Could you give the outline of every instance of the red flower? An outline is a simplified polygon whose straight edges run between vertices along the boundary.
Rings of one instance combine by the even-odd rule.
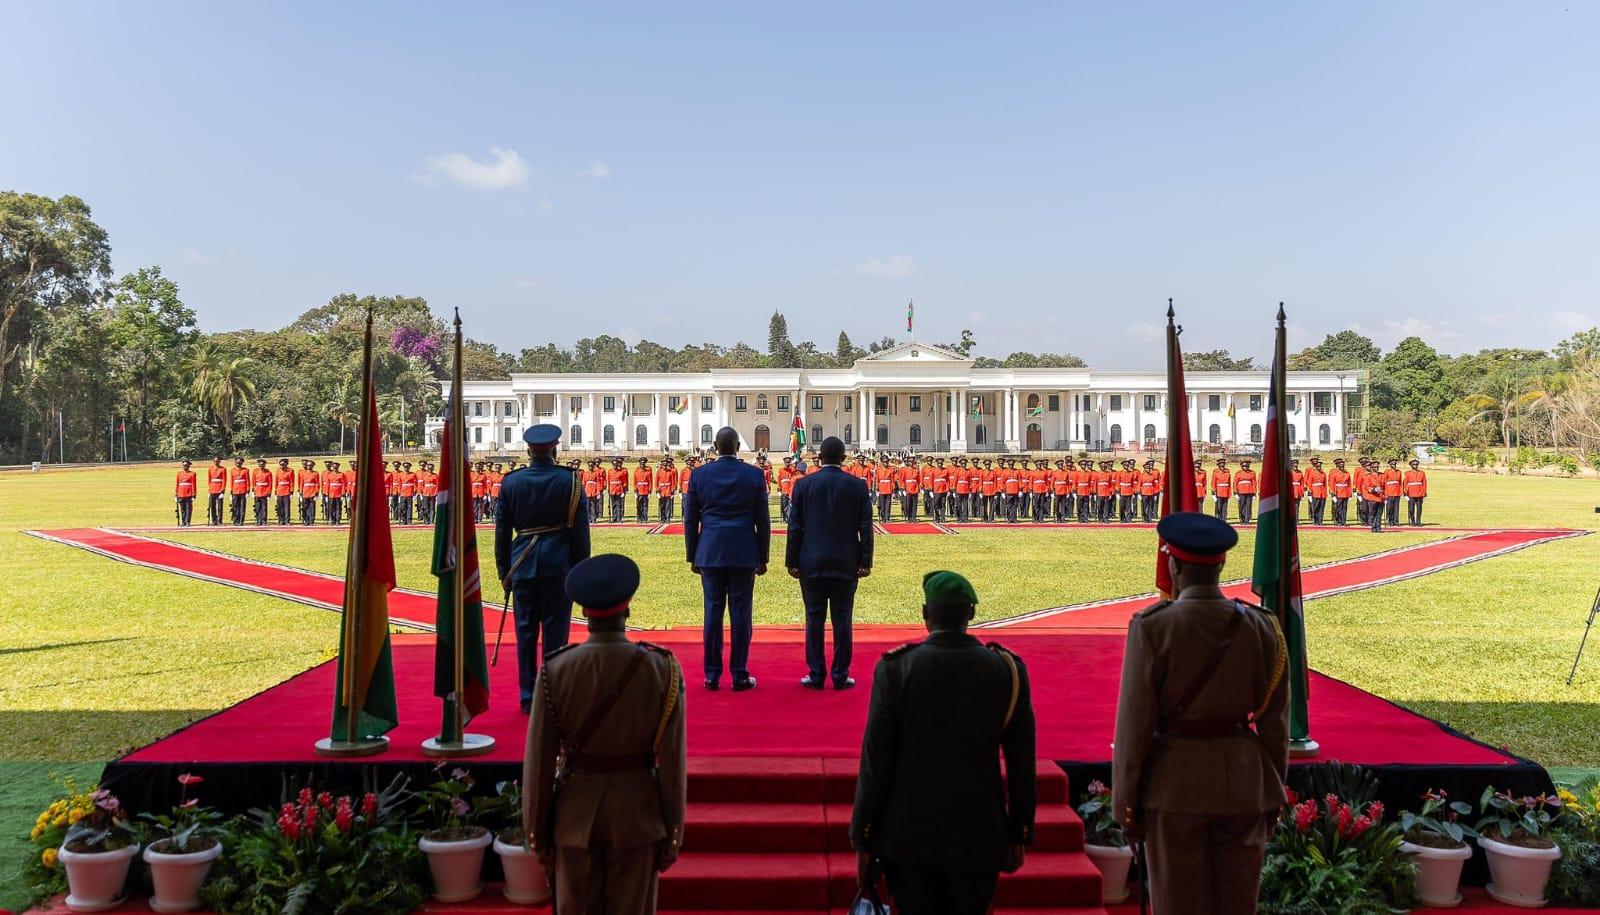
[[[301,789],[298,795],[298,803],[303,807],[311,804],[313,800],[313,791],[308,787]]]
[[[316,798],[318,806],[324,809],[331,809],[334,805],[334,799],[330,792],[325,791],[318,794]]]
[[[1308,800],[1295,806],[1294,811],[1296,826],[1299,832],[1307,832],[1311,827],[1317,816],[1317,803],[1313,800]]]
[[[1363,815],[1355,820],[1351,825],[1346,837],[1351,838],[1357,838],[1370,828],[1373,824],[1373,820],[1367,816]]]
[[[348,834],[353,824],[354,814],[348,797],[340,797],[334,817],[335,824],[342,834]]]
[[[362,799],[362,815],[370,822],[375,818],[378,807],[378,799],[375,793],[367,792]]]
[[[316,806],[308,806],[302,811],[303,821],[302,825],[305,831],[309,833],[316,829],[318,820],[319,810]]]
[[[1385,808],[1381,801],[1374,801],[1367,808],[1367,814],[1374,822],[1378,822],[1383,819]]]
[[[1297,793],[1292,788],[1285,786],[1285,792],[1288,805],[1293,806],[1297,806],[1299,801]]]
[[[1342,835],[1349,836],[1348,831],[1353,819],[1352,812],[1348,806],[1341,805],[1335,814],[1337,831]]]
[[[300,825],[293,812],[289,811],[282,814],[278,820],[278,826],[282,834],[292,842],[298,841],[301,833]]]
[[[177,776],[177,780],[180,785],[187,787],[192,785],[201,784],[204,780],[201,776],[185,773]]]

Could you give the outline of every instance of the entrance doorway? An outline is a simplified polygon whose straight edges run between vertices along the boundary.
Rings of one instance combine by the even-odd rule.
[[[1042,451],[1042,431],[1040,425],[1036,423],[1031,423],[1026,427],[1025,438],[1025,449],[1031,452]]]
[[[763,451],[770,450],[770,431],[768,426],[764,425],[759,425],[755,427],[754,436],[754,446],[757,451]]]

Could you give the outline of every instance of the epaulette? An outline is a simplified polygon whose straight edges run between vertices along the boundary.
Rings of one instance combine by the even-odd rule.
[[[1142,610],[1135,614],[1137,616],[1147,616],[1159,611],[1173,604],[1173,600],[1164,599]]]
[[[574,648],[583,643],[576,643],[571,642],[558,648],[542,656],[542,663],[548,663],[549,660],[556,657],[564,652]]]
[[[1274,613],[1263,606],[1249,601],[1238,598],[1234,598],[1234,602],[1239,606],[1254,610],[1269,616],[1276,617]]]
[[[635,643],[639,646],[664,655],[672,655],[672,652],[668,649],[659,645],[641,640]]]
[[[917,647],[923,643],[917,642],[909,642],[891,649],[883,654],[883,658],[892,658],[897,657]]]
[[[997,642],[988,642],[984,646],[992,651],[1010,656],[1013,658],[1019,658],[1019,656],[1014,652]]]

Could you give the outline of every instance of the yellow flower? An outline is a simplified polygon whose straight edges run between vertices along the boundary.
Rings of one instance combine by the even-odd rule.
[[[47,869],[54,869],[57,861],[57,850],[54,848],[47,848],[42,853],[41,858],[41,862]]]
[[[74,808],[69,813],[67,818],[69,825],[75,824],[84,817],[88,812],[80,809]]]

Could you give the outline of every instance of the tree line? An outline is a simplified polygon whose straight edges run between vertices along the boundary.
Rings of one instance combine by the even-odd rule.
[[[374,370],[382,422],[392,445],[420,443],[425,418],[442,410],[439,382],[449,374],[448,329],[421,297],[339,294],[280,329],[202,333],[176,284],[155,264],[112,277],[110,240],[82,199],[0,191],[0,463],[163,458],[178,455],[310,453],[348,449],[359,410],[359,365],[365,316],[370,307],[376,327]],[[1565,339],[1551,351],[1494,349],[1454,356],[1440,354],[1417,336],[1403,340],[1388,354],[1356,331],[1341,331],[1290,357],[1291,369],[1366,370],[1370,379],[1363,451],[1390,453],[1412,440],[1431,439],[1475,450],[1498,444],[1570,449],[1587,458],[1600,450],[1600,330],[1592,329]],[[643,339],[632,345],[612,334],[580,339],[570,349],[550,343],[511,354],[481,340],[464,343],[465,375],[474,379],[504,378],[515,372],[702,372],[720,368],[842,368],[899,342],[886,336],[860,347],[842,330],[831,350],[791,340],[785,316],[775,311],[770,318],[766,348],[706,343],[674,347]],[[1085,361],[1073,354],[1014,352],[1002,359],[978,355],[974,333],[964,329],[959,340],[941,345],[984,368],[1083,367]],[[1190,370],[1248,370],[1262,367],[1219,350],[1184,355]]]

